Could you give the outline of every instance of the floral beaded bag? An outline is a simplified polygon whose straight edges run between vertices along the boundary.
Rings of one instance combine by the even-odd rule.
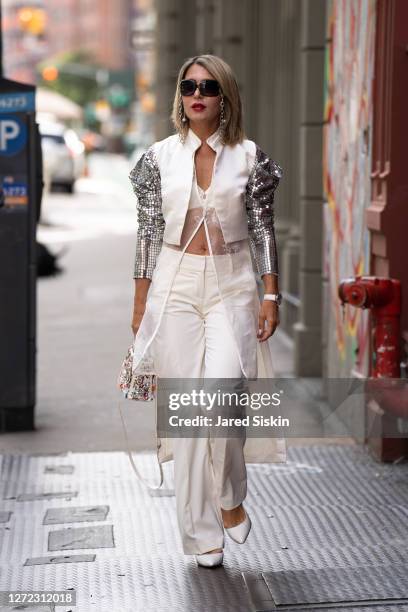
[[[134,351],[133,343],[129,348],[122,364],[119,374],[117,383],[119,388],[123,393],[126,399],[141,401],[150,401],[154,400],[157,387],[157,378],[155,373],[153,372],[151,360],[147,358],[143,359],[137,372],[133,372],[132,367]]]
[[[122,363],[117,381],[117,386],[122,392],[125,398],[138,401],[152,401],[156,398],[157,384],[157,377],[153,370],[153,364],[151,359],[147,357],[141,360],[138,370],[134,372],[132,368],[134,352],[133,343],[129,348]],[[162,465],[158,462],[160,474],[160,480],[159,485],[153,486],[141,475],[133,459],[127,434],[125,421],[119,401],[119,408],[127,450],[130,462],[136,475],[143,484],[150,490],[156,490],[161,488],[163,483],[164,477]]]

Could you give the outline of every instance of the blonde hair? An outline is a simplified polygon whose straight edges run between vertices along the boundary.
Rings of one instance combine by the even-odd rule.
[[[171,116],[172,122],[182,141],[184,141],[189,129],[189,120],[186,116],[187,122],[182,122],[180,115],[180,109],[182,106],[182,97],[180,93],[180,82],[184,78],[188,68],[194,64],[202,66],[219,82],[224,101],[224,112],[225,122],[221,130],[221,140],[224,145],[233,145],[241,142],[246,136],[243,127],[243,120],[242,103],[237,82],[234,74],[230,66],[223,60],[217,56],[209,54],[205,54],[188,58],[181,67],[179,71]]]

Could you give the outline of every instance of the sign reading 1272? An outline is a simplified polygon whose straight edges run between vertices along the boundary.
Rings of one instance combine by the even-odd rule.
[[[25,147],[27,140],[27,130],[25,122],[17,114],[11,115],[6,115],[0,114],[0,155],[7,156],[12,156],[21,152]]]

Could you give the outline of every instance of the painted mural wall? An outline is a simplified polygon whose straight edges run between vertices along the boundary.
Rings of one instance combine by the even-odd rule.
[[[338,284],[345,278],[369,273],[369,233],[366,228],[364,212],[370,201],[371,146],[372,138],[372,83],[374,67],[375,19],[375,0],[333,0],[328,23],[328,44],[326,48],[325,101],[325,125],[324,130],[323,175],[326,204],[324,210],[324,234],[323,275],[326,280],[326,292],[324,320],[326,326],[327,376],[368,375],[370,349],[368,327],[368,313],[347,305],[343,311],[338,295]]]

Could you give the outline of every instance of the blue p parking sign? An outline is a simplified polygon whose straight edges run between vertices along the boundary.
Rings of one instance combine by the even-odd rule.
[[[0,155],[11,156],[18,154],[24,149],[27,141],[27,129],[25,124],[21,118],[17,114],[11,115],[6,115],[0,114]]]

